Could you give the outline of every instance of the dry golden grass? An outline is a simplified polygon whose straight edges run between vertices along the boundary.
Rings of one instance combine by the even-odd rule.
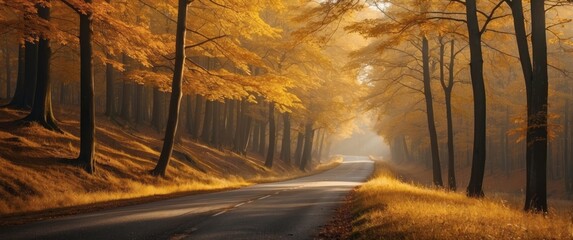
[[[177,144],[166,178],[155,178],[148,173],[154,166],[160,152],[162,135],[149,128],[137,125],[138,131],[128,128],[121,127],[102,117],[97,119],[96,174],[90,175],[71,164],[79,151],[77,112],[72,109],[67,109],[58,114],[60,125],[67,134],[60,134],[48,131],[35,124],[27,126],[16,124],[10,121],[23,117],[26,113],[10,110],[0,110],[0,188],[0,216],[7,216],[21,213],[46,210],[117,200],[177,193],[237,188],[260,182],[273,181],[302,176],[308,174],[277,159],[272,169],[265,168],[261,156],[254,155],[247,157],[241,156],[226,150],[222,151],[205,146],[184,138]]]
[[[356,215],[353,224],[353,238],[360,239],[573,239],[573,229],[571,209],[563,211],[553,211],[547,216],[526,213],[504,201],[493,199],[485,199],[481,200],[468,198],[462,194],[427,188],[410,184],[397,180],[388,164],[376,161],[376,171],[372,179],[358,189],[355,198],[355,209]]]

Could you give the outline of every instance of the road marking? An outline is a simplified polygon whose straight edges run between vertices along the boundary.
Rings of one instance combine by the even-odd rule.
[[[242,203],[236,204],[234,207],[234,208],[244,205],[245,203],[244,202]]]
[[[272,195],[268,195],[264,196],[257,199],[260,200],[270,197]]]
[[[211,216],[214,217],[220,215],[226,212],[227,212],[227,210],[223,210],[225,211],[222,211]]]

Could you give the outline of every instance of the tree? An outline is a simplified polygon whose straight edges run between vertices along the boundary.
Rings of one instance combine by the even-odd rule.
[[[443,187],[442,177],[439,156],[439,152],[437,135],[434,117],[433,99],[432,96],[430,71],[429,60],[430,62],[429,52],[428,39],[424,36],[422,38],[422,53],[423,71],[424,93],[426,105],[426,114],[428,122],[428,125],[430,140],[432,156],[433,182],[437,187]]]
[[[167,167],[172,154],[175,135],[177,128],[182,95],[182,86],[185,62],[185,46],[186,32],[187,10],[191,1],[187,0],[179,0],[178,3],[177,24],[176,31],[176,46],[175,67],[173,76],[172,91],[169,108],[169,112],[163,146],[159,159],[156,166],[152,171],[151,174],[155,176],[165,176]]]
[[[276,133],[275,112],[275,103],[269,103],[269,145],[266,158],[265,165],[267,167],[271,168],[273,164],[274,158],[276,139]]]
[[[89,173],[95,173],[95,161],[94,157],[95,153],[95,117],[94,94],[93,63],[93,48],[92,44],[93,38],[93,13],[91,9],[80,11],[76,9],[76,10],[80,15],[80,33],[79,37],[80,41],[80,54],[81,58],[80,63],[80,92],[81,96],[80,125],[80,152],[78,158],[78,164],[82,167]],[[91,7],[92,0],[85,0],[83,1]]]
[[[22,120],[26,122],[36,122],[48,129],[53,131],[62,132],[57,125],[52,111],[51,90],[50,67],[51,51],[50,40],[48,36],[41,36],[38,44],[37,67],[37,74],[36,86],[33,101],[32,109],[29,115]],[[50,2],[46,1],[45,3],[38,5],[38,13],[39,17],[47,21],[50,21]]]
[[[479,29],[477,14],[477,5],[475,0],[467,0],[465,4],[466,6],[466,14],[470,53],[470,69],[474,102],[474,134],[471,175],[469,184],[466,192],[468,196],[475,197],[484,197],[482,186],[485,166],[486,148],[486,104],[485,89],[483,75],[483,64],[481,42],[481,33]]]
[[[531,95],[528,99],[528,131],[527,135],[528,141],[528,146],[526,154],[526,170],[527,174],[526,191],[525,210],[530,211],[547,213],[547,188],[546,184],[547,154],[548,133],[547,129],[548,123],[548,86],[547,53],[545,14],[545,1],[539,0],[537,1],[531,1],[531,23],[532,67],[532,76],[530,85],[531,89],[525,92]]]

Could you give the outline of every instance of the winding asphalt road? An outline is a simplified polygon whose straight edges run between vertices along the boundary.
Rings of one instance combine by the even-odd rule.
[[[16,226],[8,226],[0,227],[0,239],[146,239],[312,239],[320,226],[326,224],[333,213],[333,209],[343,202],[345,196],[352,188],[361,184],[373,172],[373,163],[366,157],[345,157],[343,163],[338,167],[316,175],[282,182],[261,184],[230,191],[195,195],[148,203],[71,216]]]

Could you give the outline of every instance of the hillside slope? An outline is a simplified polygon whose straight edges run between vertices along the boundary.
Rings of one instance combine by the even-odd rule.
[[[162,143],[162,135],[146,126],[122,127],[102,116],[96,119],[97,134],[96,155],[96,174],[90,175],[72,165],[79,152],[79,124],[77,113],[69,109],[57,113],[59,123],[65,134],[48,131],[35,124],[22,125],[14,122],[27,114],[20,111],[0,109],[0,187],[0,215],[7,216],[27,212],[66,207],[116,200],[176,193],[235,188],[258,182],[284,179],[306,174],[289,165],[277,160],[272,169],[265,168],[260,156],[255,155],[246,157],[224,150],[213,149],[190,140],[184,136],[176,143],[174,154],[165,178],[154,177],[147,173],[155,166]]]

